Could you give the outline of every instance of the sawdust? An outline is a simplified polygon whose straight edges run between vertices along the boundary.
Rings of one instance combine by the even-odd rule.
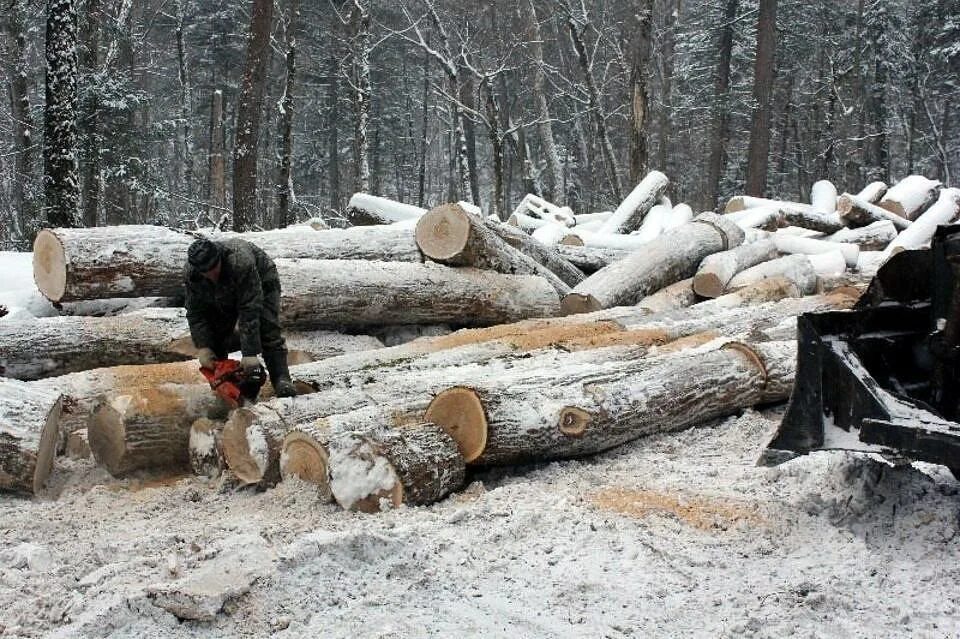
[[[130,391],[146,386],[152,386],[167,383],[194,384],[206,384],[206,380],[200,372],[196,361],[185,361],[163,364],[145,365],[128,365],[112,367],[103,372],[112,375],[118,392]]]
[[[618,331],[612,331],[591,335],[572,336],[558,341],[558,345],[571,350],[588,350],[602,347],[623,345],[628,346],[652,346],[664,344],[671,340],[671,334],[666,329],[644,329],[624,330],[618,327]]]
[[[743,523],[753,526],[763,524],[763,518],[758,514],[755,506],[739,503],[729,500],[621,487],[609,487],[588,496],[589,500],[600,509],[636,518],[644,518],[653,514],[671,515],[689,526],[706,531],[721,529],[725,530],[735,525]]]
[[[568,342],[623,331],[620,325],[612,321],[594,321],[575,323],[546,320],[531,320],[486,328],[461,330],[451,334],[431,339],[428,344],[430,351],[442,350],[467,345],[499,340],[505,341],[517,350],[528,351]]]

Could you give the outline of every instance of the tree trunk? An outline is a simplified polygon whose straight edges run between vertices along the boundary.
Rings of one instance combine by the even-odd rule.
[[[643,298],[637,305],[651,314],[655,314],[689,307],[695,304],[699,299],[693,287],[693,278],[688,278],[665,287],[654,293]]]
[[[661,81],[660,115],[659,119],[658,168],[668,174],[671,172],[670,161],[668,152],[674,136],[673,123],[673,103],[672,96],[674,73],[674,66],[676,51],[677,26],[682,10],[682,0],[668,0],[665,19],[666,23],[663,27],[663,50],[660,57]],[[675,2],[675,7],[670,6]]]
[[[30,107],[28,78],[30,73],[27,60],[26,26],[24,22],[25,0],[16,0],[9,4],[7,19],[12,47],[12,59],[13,67],[10,77],[9,90],[14,133],[15,165],[16,176],[13,181],[15,214],[11,217],[14,237],[18,243],[32,239],[32,228],[36,223],[35,216],[38,197],[38,185],[35,165],[34,138],[35,127]]]
[[[842,254],[847,266],[853,269],[856,265],[860,250],[858,246],[853,244],[834,242],[829,242],[813,238],[795,236],[776,232],[771,239],[779,252],[783,254],[791,254],[814,255],[838,251]]]
[[[840,242],[858,245],[862,251],[873,251],[885,249],[898,235],[898,231],[892,222],[883,220],[864,227],[849,229],[845,228],[825,238],[829,242]]]
[[[723,295],[730,281],[740,272],[755,265],[777,258],[778,254],[777,248],[773,241],[768,240],[749,244],[743,244],[733,249],[713,254],[707,257],[702,261],[693,281],[693,290],[702,297],[715,298]]]
[[[481,455],[467,461],[473,465],[499,465],[569,458],[600,452],[647,435],[690,427],[755,405],[786,399],[792,389],[796,355],[796,342],[774,342],[756,345],[733,343],[709,352],[667,355],[651,360],[627,360],[601,367],[567,368],[557,377],[544,376],[541,384],[517,385],[511,379],[482,381],[457,393],[442,393],[433,401],[424,418],[446,428],[443,417],[452,416],[459,425],[469,425],[486,432],[486,445]]]
[[[706,199],[705,207],[712,210],[719,208],[720,194],[720,182],[725,166],[726,151],[729,135],[729,105],[730,72],[732,56],[734,31],[739,0],[725,0],[718,46],[718,59],[714,82],[714,104],[712,110],[712,125]]]
[[[278,228],[286,228],[291,222],[290,208],[291,200],[295,200],[292,178],[294,101],[294,92],[296,85],[297,32],[299,28],[300,14],[299,0],[291,0],[290,14],[287,26],[287,47],[285,59],[286,69],[284,92],[281,100],[279,129],[281,133],[280,148],[280,160],[278,168],[277,188],[278,198],[276,224]]]
[[[632,29],[634,40],[631,44],[632,50],[630,75],[631,97],[630,134],[630,184],[637,184],[647,172],[649,162],[647,137],[649,106],[648,80],[652,42],[653,0],[641,0],[635,8],[637,23]]]
[[[269,57],[269,44],[273,10],[273,0],[252,0],[250,29],[243,74],[237,107],[233,178],[233,230],[246,231],[256,218],[257,204],[257,168],[259,133],[263,99],[265,90],[267,61]]]
[[[544,246],[519,229],[506,224],[485,220],[486,224],[507,243],[528,256],[554,273],[568,286],[574,286],[584,279],[584,274],[572,264],[561,256],[553,247]]]
[[[658,171],[653,171],[643,178],[600,228],[599,233],[628,233],[639,228],[644,216],[659,200],[666,191],[670,182],[666,175]]]
[[[180,157],[181,168],[179,188],[188,200],[193,198],[194,158],[194,151],[192,127],[191,123],[193,114],[192,91],[190,81],[186,48],[184,40],[184,25],[185,19],[184,0],[177,0],[177,21],[175,33],[177,45],[178,67],[178,76],[180,91]]]
[[[937,199],[941,183],[918,175],[912,175],[903,179],[889,189],[879,202],[878,206],[906,219],[914,220]]]
[[[588,275],[597,271],[628,256],[630,251],[622,249],[616,249],[582,246],[575,246],[560,244],[555,247],[561,256]]]
[[[57,443],[62,406],[62,399],[60,393],[37,389],[26,383],[13,380],[0,379],[0,490],[35,495],[41,491],[52,469]]]
[[[960,189],[954,188],[949,188],[942,191],[937,202],[924,213],[918,217],[912,225],[891,242],[885,250],[886,255],[891,256],[904,250],[915,250],[928,247],[938,226],[948,224],[956,219],[960,211]]]
[[[890,221],[898,230],[903,230],[911,226],[911,221],[904,217],[873,204],[848,193],[843,193],[838,200],[838,212],[841,218],[850,226],[865,226],[882,221]]]
[[[418,219],[426,211],[421,208],[364,193],[355,193],[350,199],[344,215],[351,225],[358,226],[365,226],[398,222]]]
[[[368,131],[372,90],[369,59],[370,49],[370,15],[366,0],[353,0],[354,8],[352,19],[354,23],[354,39],[351,46],[353,50],[354,70],[355,137],[354,142],[356,175],[355,190],[361,192],[370,192],[370,176]]]
[[[328,162],[327,171],[329,178],[330,199],[329,206],[334,213],[340,213],[342,206],[340,181],[339,146],[339,102],[338,79],[340,68],[337,58],[332,56],[329,63],[328,80],[329,84],[328,95],[328,113],[327,126],[329,131],[328,148]]]
[[[665,234],[646,245],[645,250],[635,252],[625,259],[602,269],[579,284],[563,300],[561,307],[564,314],[582,313],[636,302],[643,297],[670,284],[694,275],[701,260],[708,255],[740,246],[744,238],[743,231],[734,224],[717,215],[705,213],[689,223]]]
[[[44,143],[44,183],[46,223],[56,227],[80,227],[80,185],[77,160],[78,154],[76,115],[78,111],[78,60],[77,56],[78,38],[78,26],[75,0],[48,0],[46,35],[46,94]]]
[[[101,146],[103,142],[99,125],[100,109],[98,90],[87,90],[83,106],[83,124],[84,134],[83,162],[84,170],[82,200],[83,213],[82,214],[83,226],[92,227],[98,224],[101,195]],[[100,0],[87,0],[82,37],[83,45],[80,63],[91,76],[95,75],[99,70],[100,25],[101,15]]]
[[[466,212],[463,208],[455,204],[437,206],[420,218],[416,230],[417,245],[426,257],[440,263],[452,266],[470,266],[515,275],[537,275],[544,278],[563,296],[571,290],[557,275],[503,240],[479,218]]]
[[[223,97],[223,91],[218,89],[213,92],[211,100],[211,115],[210,119],[208,168],[207,207],[208,216],[213,220],[227,210],[225,171],[224,144]]]
[[[754,111],[749,145],[746,190],[748,195],[763,196],[766,190],[769,152],[770,134],[772,119],[772,97],[774,85],[776,65],[776,22],[777,0],[760,0],[757,27],[757,43],[755,64],[753,96],[756,103]]]

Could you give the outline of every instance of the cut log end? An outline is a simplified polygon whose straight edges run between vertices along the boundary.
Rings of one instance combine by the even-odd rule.
[[[58,302],[63,298],[66,290],[67,268],[67,261],[64,248],[58,237],[51,230],[44,229],[39,232],[34,243],[33,263],[35,283],[42,294],[53,302]]]
[[[418,221],[415,233],[417,243],[421,250],[427,257],[437,260],[444,260],[453,258],[462,253],[466,247],[470,237],[471,227],[468,215],[462,208],[455,204],[449,204],[433,208]]]
[[[725,283],[714,273],[705,272],[696,274],[693,281],[693,290],[698,296],[710,298],[715,298],[723,295]]]
[[[428,407],[424,416],[424,421],[433,423],[440,427],[456,442],[462,456],[468,463],[478,458],[486,448],[488,423],[480,398],[474,390],[464,387],[455,387],[443,391],[437,395]]]
[[[563,238],[560,242],[561,245],[572,246],[584,246],[584,242],[583,239],[576,235],[571,233],[563,237]]]
[[[255,421],[255,414],[250,410],[241,408],[233,411],[228,419],[223,431],[223,447],[224,457],[227,464],[241,482],[246,485],[259,483],[263,479],[267,453],[265,440],[260,446],[260,441],[250,427]]]
[[[280,463],[280,470],[282,478],[286,480],[292,477],[317,485],[323,491],[329,491],[329,462],[328,453],[324,444],[316,437],[307,432],[297,430],[290,433],[285,437]]]
[[[589,294],[575,293],[569,293],[562,298],[561,303],[561,314],[565,316],[592,312],[601,310],[603,307],[598,300]]]
[[[39,494],[43,489],[52,471],[59,435],[59,424],[62,408],[62,400],[58,400],[49,413],[42,429],[37,456],[36,467],[33,479],[33,494]]]
[[[565,407],[560,414],[558,427],[561,432],[567,436],[577,438],[582,437],[585,433],[592,419],[591,413],[577,407]]]
[[[132,401],[132,397],[128,395],[114,397],[111,403],[106,403],[98,407],[93,416],[91,425],[88,431],[88,440],[92,454],[97,463],[103,466],[113,475],[117,475],[123,471],[123,462],[126,452],[126,427],[122,409],[116,405],[117,402]]]

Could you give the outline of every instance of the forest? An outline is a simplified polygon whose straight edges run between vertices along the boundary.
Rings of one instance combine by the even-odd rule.
[[[238,230],[271,229],[318,216],[336,227],[351,193],[365,192],[424,207],[462,199],[504,219],[523,196],[530,192],[580,213],[610,210],[652,169],[671,177],[671,197],[701,210],[711,210],[740,193],[806,202],[813,182],[825,178],[854,193],[871,180],[893,181],[916,172],[952,185],[960,157],[954,103],[960,59],[960,4],[954,0],[600,0],[529,0],[458,3],[429,0],[303,2],[291,0],[2,0],[0,139],[0,248],[27,249],[40,227],[148,223],[183,229],[222,224]]]

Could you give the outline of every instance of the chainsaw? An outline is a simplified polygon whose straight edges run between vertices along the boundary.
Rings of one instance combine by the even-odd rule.
[[[256,401],[261,388],[267,379],[262,367],[258,367],[252,371],[244,371],[237,360],[230,359],[216,360],[213,368],[200,367],[200,371],[216,394],[228,403],[234,409]]]

